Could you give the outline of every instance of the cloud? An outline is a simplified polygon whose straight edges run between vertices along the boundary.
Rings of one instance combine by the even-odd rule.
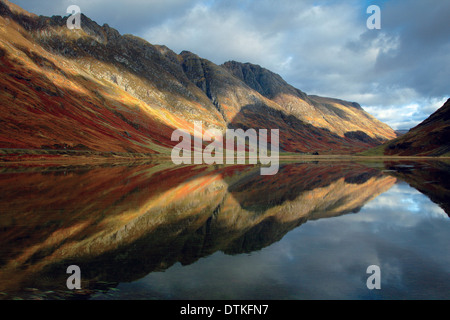
[[[450,71],[450,65],[445,61],[450,61],[450,35],[446,27],[445,22],[450,11],[450,2],[432,1],[426,2],[414,0],[408,1],[386,2],[383,7],[383,30],[377,34],[366,31],[353,46],[357,50],[367,50],[368,43],[372,43],[381,37],[387,39],[388,43],[381,46],[382,50],[377,55],[376,60],[365,80],[366,84],[376,84],[376,90],[368,88],[372,95],[369,100],[361,101],[370,112],[395,128],[404,129],[417,125],[443,104],[450,95],[448,84],[448,75]],[[381,116],[392,111],[398,111],[389,118]]]
[[[346,40],[354,39],[359,33],[355,34],[354,29],[365,30],[365,23],[355,23],[354,18],[358,10],[348,2],[331,6],[313,5],[313,1],[285,1],[280,5],[270,1],[245,1],[241,2],[231,1],[216,1],[212,4],[200,3],[186,12],[184,16],[177,19],[170,19],[161,25],[150,27],[144,36],[152,42],[163,43],[176,51],[187,49],[219,64],[231,59],[246,62],[257,63],[281,75],[294,85],[311,90],[324,84],[329,88],[331,83],[336,84],[336,79],[350,72],[355,75],[352,65],[356,56],[350,62],[347,58],[348,53],[342,47]],[[366,63],[367,56],[359,58],[361,64]]]
[[[414,127],[427,118],[438,109],[446,102],[447,98],[434,98],[424,99],[418,96],[417,96],[414,103],[398,104],[387,105],[379,107],[380,106],[366,106],[365,109],[367,111],[378,119],[388,124],[392,127],[398,129],[409,129]],[[397,101],[405,101],[406,98],[400,99]]]
[[[203,4],[198,4],[186,13],[186,15],[176,20],[171,19],[160,25],[151,28],[143,35],[153,43],[164,44],[177,52],[184,50],[188,50],[219,64],[231,59],[242,59],[246,58],[250,61],[262,61],[264,56],[274,59],[278,59],[282,58],[272,49],[277,41],[276,36],[270,36],[270,41],[267,41],[267,36],[260,32],[245,21],[245,17],[243,13],[239,11],[227,12],[221,12],[214,10],[210,7]]]

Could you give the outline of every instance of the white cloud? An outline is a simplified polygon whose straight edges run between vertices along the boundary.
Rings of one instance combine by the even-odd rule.
[[[191,51],[218,64],[231,60],[259,63],[263,64],[266,61],[276,61],[277,66],[289,63],[289,58],[284,58],[275,48],[280,42],[279,35],[275,34],[268,35],[258,32],[258,28],[248,22],[244,13],[233,9],[229,12],[219,12],[203,4],[198,4],[178,19],[169,19],[160,25],[150,28],[144,33],[144,37],[153,43],[164,44],[179,53],[184,50]]]
[[[427,118],[444,104],[447,99],[446,97],[436,98],[424,99],[416,95],[416,98],[412,100],[417,102],[402,104],[382,106],[377,106],[371,105],[362,107],[367,111],[378,119],[388,124],[395,129],[409,129],[419,124]],[[408,99],[402,99],[398,98],[398,101],[405,101]]]

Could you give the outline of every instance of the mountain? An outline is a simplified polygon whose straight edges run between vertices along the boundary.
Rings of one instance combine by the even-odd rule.
[[[363,153],[367,155],[407,156],[450,156],[450,98],[446,103],[428,118],[405,134],[385,144]]]
[[[395,130],[396,133],[398,137],[399,137],[407,133],[408,131],[409,133],[409,129],[398,129],[400,130]]]
[[[298,119],[304,122],[319,128],[323,128],[337,135],[364,142],[376,144],[386,140],[397,136],[389,126],[381,122],[363,110],[358,103],[323,97],[308,95],[290,85],[278,75],[257,65],[246,63],[245,64],[233,61],[229,61],[222,65],[227,69],[235,76],[243,81],[253,89],[257,91],[265,97],[270,99],[278,104],[288,113],[293,115]]]
[[[156,154],[167,155],[176,143],[171,141],[171,134],[176,129],[183,129],[193,134],[193,121],[202,121],[204,129],[216,128],[224,132],[228,128],[280,129],[280,147],[282,151],[303,153],[310,152],[347,154],[366,150],[396,137],[395,131],[369,115],[356,103],[308,95],[286,83],[281,77],[259,66],[230,62],[220,66],[187,51],[177,54],[165,46],[152,44],[133,35],[123,35],[106,24],[101,26],[82,14],[80,30],[69,30],[66,25],[67,17],[56,16],[48,17],[34,15],[5,0],[0,0],[0,67],[2,74],[0,100],[0,149],[73,150],[80,152],[106,152]]]

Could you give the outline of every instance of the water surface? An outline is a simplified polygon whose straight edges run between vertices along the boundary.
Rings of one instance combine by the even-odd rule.
[[[442,162],[382,162],[362,163],[321,161],[283,164],[276,176],[261,176],[258,166],[196,166],[176,167],[167,162],[130,166],[66,167],[52,168],[2,168],[0,184],[0,291],[4,299],[302,299],[447,299],[450,291],[449,216],[449,166]],[[82,269],[82,290],[74,292],[66,289],[67,267],[74,264]],[[377,264],[381,270],[381,290],[368,290],[366,268]]]

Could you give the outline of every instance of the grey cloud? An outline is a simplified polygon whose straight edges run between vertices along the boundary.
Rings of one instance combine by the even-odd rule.
[[[377,59],[376,70],[384,75],[385,80],[394,83],[401,83],[405,86],[413,88],[420,94],[426,96],[440,96],[449,94],[449,86],[448,76],[450,69],[450,33],[447,22],[450,11],[450,1],[419,1],[415,1],[387,3],[383,15],[385,32],[399,37],[398,49],[388,53],[381,53]]]
[[[436,105],[436,101],[444,102],[450,95],[449,81],[450,65],[450,32],[446,21],[450,11],[450,2],[440,1],[427,1],[414,0],[410,1],[390,1],[385,3],[382,10],[383,27],[381,31],[376,33],[368,31],[361,35],[359,41],[348,44],[352,49],[362,51],[367,50],[381,38],[388,39],[397,45],[388,49],[388,43],[379,42],[382,49],[379,53],[375,63],[365,79],[366,84],[378,82],[378,90],[377,99],[370,101],[364,101],[377,115],[382,114],[385,109],[394,107],[398,109],[398,117],[390,120],[382,119],[397,128],[408,128],[421,122],[442,105]],[[404,105],[419,104],[417,112],[407,117],[400,118]],[[397,99],[389,99],[393,95],[398,95]]]

